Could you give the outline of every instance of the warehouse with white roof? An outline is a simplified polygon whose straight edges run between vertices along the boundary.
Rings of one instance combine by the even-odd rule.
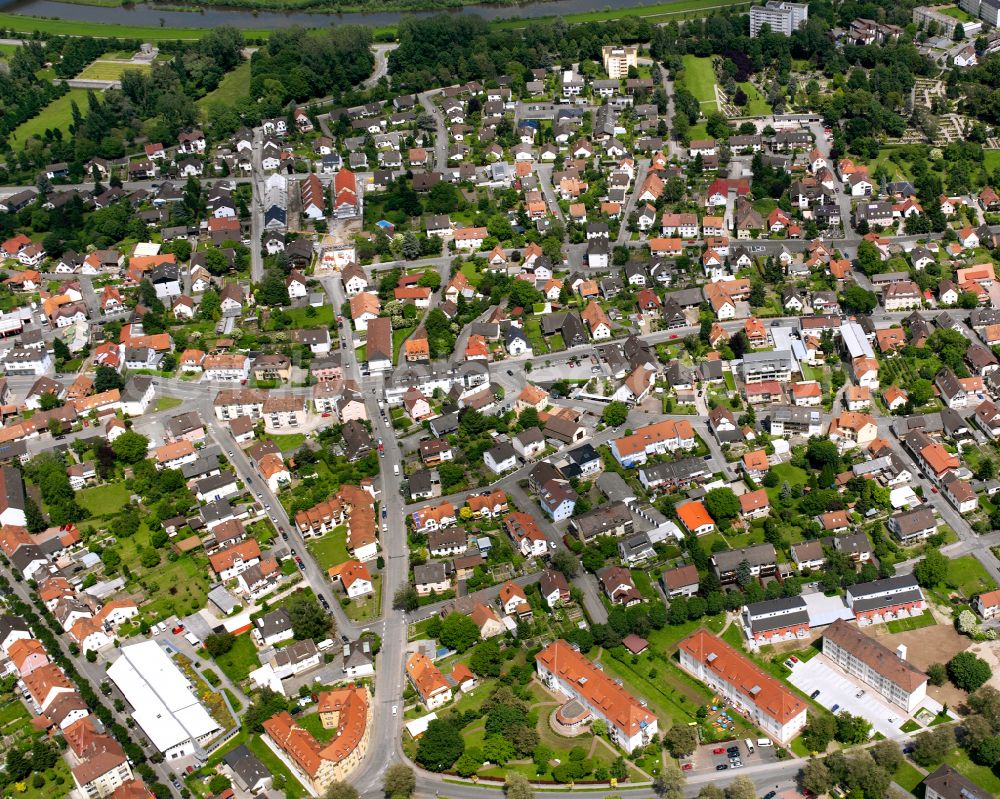
[[[132,716],[152,744],[168,759],[201,754],[201,744],[220,732],[221,728],[197,698],[188,680],[155,640],[120,648],[122,654],[107,670],[107,674],[133,709]]]

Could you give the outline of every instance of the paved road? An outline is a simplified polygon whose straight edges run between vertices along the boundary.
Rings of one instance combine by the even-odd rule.
[[[398,43],[387,43],[385,44],[375,44],[371,47],[375,55],[375,63],[374,70],[371,76],[362,83],[367,88],[372,88],[383,77],[388,75],[388,54],[399,46]]]
[[[448,147],[449,143],[446,124],[442,111],[432,98],[440,94],[437,89],[419,94],[418,99],[421,106],[433,119],[435,124],[434,163],[435,170],[443,173],[448,163]]]

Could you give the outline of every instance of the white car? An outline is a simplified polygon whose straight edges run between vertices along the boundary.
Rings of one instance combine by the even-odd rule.
[[[392,708],[392,714],[394,718],[397,714],[397,709],[399,708],[395,705],[393,705]]]

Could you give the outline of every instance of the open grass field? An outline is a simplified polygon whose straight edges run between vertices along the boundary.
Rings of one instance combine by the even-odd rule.
[[[319,307],[307,306],[283,309],[283,313],[290,319],[292,328],[308,328],[327,327],[334,321],[334,309],[327,304]]]
[[[146,64],[135,64],[130,62],[120,61],[96,60],[86,67],[77,77],[80,79],[118,81],[124,72],[130,69],[145,72],[150,71],[150,66]]]
[[[267,434],[267,438],[273,441],[278,447],[281,452],[291,452],[302,446],[306,439],[306,434],[302,433],[294,433],[292,434]]]
[[[661,22],[707,15],[718,9],[743,6],[749,6],[748,0],[679,0],[679,2],[652,4],[569,14],[559,17],[569,24],[619,19],[629,17],[639,17],[648,18],[652,21]],[[528,23],[525,18],[494,21],[495,26],[503,28],[525,28]],[[531,17],[530,22],[536,22],[547,18],[543,17]]]
[[[1000,150],[984,150],[984,168],[992,172],[994,170],[1000,167]]]
[[[945,582],[948,587],[958,590],[967,598],[971,598],[982,592],[992,590],[997,587],[995,582],[978,560],[970,555],[948,560],[948,570]]]
[[[0,13],[0,27],[23,33],[41,32],[59,35],[78,36],[92,36],[98,38],[114,37],[152,41],[197,40],[211,32],[212,28],[172,28],[153,26],[116,25],[94,22],[83,22],[67,19],[33,17],[10,13]],[[266,38],[270,32],[254,30],[249,34],[256,38]]]
[[[921,616],[905,619],[899,619],[890,621],[886,623],[886,629],[892,634],[921,629],[927,627],[934,626],[936,622],[933,616],[930,612],[925,612]]]
[[[19,45],[7,44],[0,44],[0,59],[9,58],[17,49]]]
[[[683,57],[684,71],[684,84],[700,103],[702,112],[706,114],[717,110],[714,90],[715,82],[715,76],[711,58],[686,55]]]
[[[54,100],[36,116],[24,122],[16,128],[11,137],[11,142],[21,145],[33,136],[42,136],[46,129],[59,129],[66,133],[72,121],[71,103],[75,99],[80,109],[85,109],[87,101],[87,90],[81,89],[72,89],[66,94]]]
[[[89,510],[93,517],[105,517],[117,513],[122,507],[128,503],[130,493],[124,482],[118,482],[84,489],[77,492],[76,497],[80,505]]]
[[[912,765],[908,761],[904,760],[903,764],[893,773],[893,780],[902,787],[911,793],[915,794],[916,788],[922,781],[924,775]]]
[[[249,673],[260,666],[256,649],[249,633],[236,636],[233,648],[227,653],[216,658],[216,663],[222,670],[234,683],[238,683],[247,678]]]
[[[249,95],[250,72],[250,61],[248,60],[225,75],[217,88],[195,103],[203,113],[214,105],[220,104],[228,106],[232,106],[240,99]]]

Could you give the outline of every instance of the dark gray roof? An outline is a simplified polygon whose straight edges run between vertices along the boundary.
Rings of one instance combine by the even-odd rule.
[[[263,764],[246,746],[242,744],[225,755],[223,759],[241,782],[248,788],[252,788],[259,782],[272,776],[268,769]]]

